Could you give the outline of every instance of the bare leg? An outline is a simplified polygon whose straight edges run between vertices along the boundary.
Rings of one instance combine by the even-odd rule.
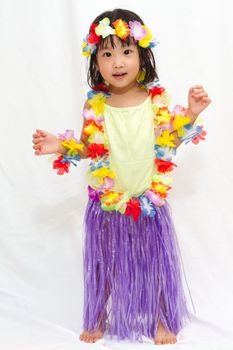
[[[91,331],[83,331],[80,336],[79,339],[85,342],[92,343],[94,343],[103,337],[104,332],[106,328],[106,324],[107,312],[105,311],[99,318],[99,329]],[[108,286],[106,286],[105,291],[105,302],[107,303],[109,296],[110,293],[109,290]]]
[[[81,333],[79,339],[82,341],[89,343],[94,343],[103,337],[103,335],[106,329],[106,319],[107,317],[106,306],[110,293],[110,289],[108,285],[106,285],[104,293],[105,309],[105,311],[99,315],[98,322],[98,329],[89,331],[85,330]],[[99,270],[97,265],[97,272],[96,270],[97,280],[97,284],[98,286],[99,276]],[[108,224],[106,221],[105,225]]]
[[[158,345],[163,344],[175,344],[177,341],[176,337],[174,333],[170,332],[167,333],[161,321],[159,321],[159,323],[157,331],[155,336],[154,337],[154,343]]]
[[[171,332],[167,332],[165,329],[161,320],[159,320],[159,322],[156,334],[154,336],[154,343],[158,345],[165,344],[175,344],[177,340],[175,334]],[[163,310],[165,309],[165,305],[163,295],[162,293],[160,296],[160,303],[159,301],[160,306]]]

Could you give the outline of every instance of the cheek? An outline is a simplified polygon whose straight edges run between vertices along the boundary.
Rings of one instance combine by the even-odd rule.
[[[140,69],[140,62],[137,60],[135,60],[132,66],[133,66],[133,67],[135,71],[139,71]]]
[[[97,65],[100,72],[102,76],[105,75],[108,69],[108,64],[107,62],[102,60],[103,59],[99,59],[99,61],[97,58]]]
[[[108,73],[108,65],[106,64],[100,64],[99,67],[100,75],[101,73],[102,77],[105,77]]]

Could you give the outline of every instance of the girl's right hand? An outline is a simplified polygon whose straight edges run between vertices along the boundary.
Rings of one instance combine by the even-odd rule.
[[[36,129],[36,133],[33,134],[33,142],[34,144],[33,149],[35,149],[35,155],[43,155],[55,153],[60,153],[61,151],[61,141],[54,135],[45,131],[38,129]]]

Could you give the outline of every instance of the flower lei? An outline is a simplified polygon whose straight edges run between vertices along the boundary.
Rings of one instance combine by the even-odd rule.
[[[66,150],[66,154],[62,155],[59,155],[57,159],[53,162],[53,169],[58,169],[57,173],[58,175],[62,175],[66,172],[67,173],[69,172],[69,168],[71,163],[76,166],[78,165],[74,162],[77,162],[81,160],[81,156],[79,155],[80,151],[82,151],[84,147],[84,145],[81,141],[77,140],[74,136],[74,131],[72,130],[65,130],[67,131],[63,134],[58,134],[58,139],[62,141],[61,144]]]
[[[110,26],[110,19],[106,17],[98,23],[94,23],[91,25],[89,33],[83,41],[82,46],[82,54],[85,56],[89,56],[94,53],[95,53],[97,45],[101,42],[101,37],[104,38],[108,37],[110,35],[117,35],[120,39],[125,40],[129,36],[134,38],[134,40],[138,42],[138,45],[144,48],[152,48],[156,46],[155,40],[152,40],[152,36],[151,32],[147,26],[143,25],[138,21],[129,21],[129,24],[121,19],[117,19],[116,21],[112,22],[112,26]]]
[[[95,90],[91,90],[87,95],[89,104],[91,105],[91,109],[84,109],[83,115],[86,121],[84,132],[88,137],[89,145],[87,149],[87,153],[91,161],[89,165],[89,176],[91,177],[92,187],[88,186],[89,197],[95,201],[100,201],[102,209],[108,211],[118,211],[122,214],[130,216],[136,221],[140,215],[152,217],[156,214],[156,207],[164,205],[168,190],[170,190],[172,181],[170,174],[176,165],[172,162],[172,158],[176,153],[176,146],[174,142],[174,136],[173,132],[176,131],[179,138],[186,144],[190,142],[196,144],[205,139],[206,133],[198,120],[192,125],[190,118],[185,115],[185,108],[177,104],[171,113],[168,108],[169,101],[169,97],[163,86],[162,88],[157,80],[155,83],[147,85],[148,93],[152,101],[152,106],[154,113],[155,147],[154,145],[155,156],[156,174],[153,175],[150,188],[138,197],[130,196],[128,192],[122,193],[113,191],[114,181],[116,175],[110,167],[108,144],[103,126],[104,120],[104,106],[108,93],[103,85],[99,85]],[[78,152],[81,148],[79,141],[75,141],[73,134],[70,130],[66,130],[66,134],[60,135],[64,139],[63,146],[67,147],[69,159],[64,156],[64,159],[60,161],[66,164],[77,160]]]

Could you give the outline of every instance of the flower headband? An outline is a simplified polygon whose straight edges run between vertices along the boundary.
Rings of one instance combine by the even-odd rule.
[[[82,54],[85,56],[89,56],[94,53],[95,53],[96,49],[96,45],[100,42],[101,38],[99,37],[105,38],[111,35],[117,35],[120,39],[125,40],[129,36],[134,38],[134,40],[138,42],[138,45],[144,48],[151,48],[155,47],[156,43],[152,38],[151,31],[144,25],[143,25],[138,21],[129,21],[129,24],[121,19],[117,19],[116,21],[112,22],[112,26],[110,26],[110,19],[106,17],[98,23],[100,24],[92,23],[89,34],[87,35],[82,44]]]

